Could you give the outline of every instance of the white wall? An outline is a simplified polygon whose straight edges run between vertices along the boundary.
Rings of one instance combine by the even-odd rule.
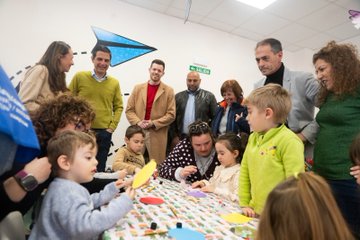
[[[207,65],[211,70],[211,75],[202,75],[202,87],[214,93],[218,100],[221,100],[219,90],[223,80],[234,78],[238,80],[247,96],[252,89],[254,82],[261,78],[254,59],[254,49],[256,42],[245,39],[216,30],[196,24],[189,23],[183,24],[183,20],[167,16],[113,0],[20,0],[0,0],[0,27],[1,31],[0,46],[0,62],[9,76],[14,76],[13,82],[15,86],[21,79],[23,74],[17,75],[17,72],[38,61],[50,43],[55,40],[61,40],[70,44],[74,52],[90,51],[96,43],[96,38],[90,26],[98,27],[157,48],[158,50],[117,66],[109,69],[109,74],[119,79],[121,87],[123,93],[130,93],[135,84],[148,80],[148,68],[152,59],[159,58],[165,61],[166,65],[165,74],[163,81],[172,86],[176,93],[186,88],[185,79],[190,65],[199,60]],[[313,71],[311,63],[312,51],[304,50],[294,53],[284,51],[284,61],[287,67],[297,70]],[[75,72],[92,68],[89,54],[80,54],[74,57],[75,64],[67,75],[68,83]],[[124,131],[128,124],[124,113],[113,139],[116,147],[123,144]],[[123,98],[126,107],[127,97]]]

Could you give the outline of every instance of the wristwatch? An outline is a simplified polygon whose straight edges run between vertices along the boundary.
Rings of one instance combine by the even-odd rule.
[[[18,183],[24,190],[28,192],[33,190],[38,186],[38,182],[34,176],[30,174],[29,174],[23,170],[22,170],[13,176]]]

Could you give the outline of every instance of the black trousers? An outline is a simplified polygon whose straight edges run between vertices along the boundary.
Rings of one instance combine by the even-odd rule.
[[[96,134],[96,141],[98,146],[98,150],[97,155],[96,157],[98,161],[97,170],[99,172],[103,172],[105,171],[106,163],[111,144],[112,134],[104,129],[92,129]]]

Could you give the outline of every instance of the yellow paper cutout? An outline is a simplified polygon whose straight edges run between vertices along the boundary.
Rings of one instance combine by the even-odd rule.
[[[252,220],[253,219],[239,213],[229,213],[231,214],[227,214],[221,215],[222,218],[227,221],[231,223],[241,224],[244,223],[248,222]]]
[[[156,168],[156,163],[153,159],[148,163],[135,175],[132,186],[134,189],[138,188],[147,182],[154,172]]]

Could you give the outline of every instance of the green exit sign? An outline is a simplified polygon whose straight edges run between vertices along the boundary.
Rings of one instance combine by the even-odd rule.
[[[191,64],[189,68],[191,72],[192,71],[195,71],[201,73],[210,75],[210,71],[211,73],[210,69],[205,68],[197,66],[192,65]]]

